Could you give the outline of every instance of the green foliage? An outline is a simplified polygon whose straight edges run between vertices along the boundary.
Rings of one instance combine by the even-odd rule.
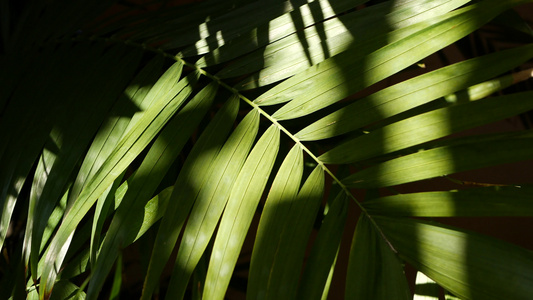
[[[451,217],[533,216],[531,187],[517,182],[480,182],[457,173],[529,160],[533,153],[533,138],[529,130],[475,133],[467,131],[533,110],[533,94],[515,85],[531,77],[531,70],[515,72],[533,58],[530,27],[511,9],[533,1],[402,0],[226,1],[75,1],[60,0],[43,3],[6,1],[0,3],[1,50],[0,71],[0,299],[93,299],[107,297],[222,299],[236,293],[250,299],[326,299],[332,283],[344,282],[346,299],[407,299],[425,296],[437,299],[440,286],[460,299],[526,299],[533,294],[533,254],[528,250],[492,237],[444,224]],[[447,50],[484,29],[488,23],[521,42],[501,50],[469,56],[453,64],[438,60]],[[411,292],[405,264],[420,271],[416,290]],[[432,185],[442,176],[450,179],[445,188]],[[350,255],[339,267],[340,252]],[[342,238],[353,234],[350,247]],[[422,285],[432,285],[428,293]]]

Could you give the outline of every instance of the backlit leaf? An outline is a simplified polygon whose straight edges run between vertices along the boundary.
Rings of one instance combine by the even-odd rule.
[[[210,260],[204,288],[203,297],[207,299],[214,299],[223,298],[249,227],[275,161],[279,145],[279,128],[273,124],[262,136],[252,150],[235,181],[217,232]]]
[[[375,220],[398,251],[400,256],[440,285],[462,299],[527,299],[533,291],[531,283],[533,276],[533,256],[531,252],[514,245],[493,238],[427,221],[407,219],[393,219],[376,216]]]

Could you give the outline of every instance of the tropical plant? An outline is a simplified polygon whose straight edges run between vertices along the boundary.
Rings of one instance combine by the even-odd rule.
[[[249,299],[326,299],[333,280],[346,281],[345,299],[409,299],[414,297],[405,274],[406,263],[460,299],[529,299],[533,293],[533,255],[529,250],[495,238],[445,224],[447,217],[532,216],[533,187],[517,182],[480,182],[451,174],[530,159],[533,152],[533,136],[529,130],[455,134],[527,112],[533,108],[533,92],[505,89],[531,76],[531,70],[520,71],[533,56],[530,30],[512,9],[531,0],[406,0],[372,1],[359,0],[263,1],[212,0],[200,1],[33,1],[21,2],[1,1],[2,51],[0,81],[0,227],[1,263],[0,298],[58,299],[118,297],[130,252],[140,251],[136,265],[144,278],[142,288],[129,294],[146,300],[161,294],[167,298],[223,299],[232,290],[230,281],[244,272],[245,286],[241,289]],[[424,60],[475,32],[493,20],[526,42],[442,65]],[[345,231],[356,226],[351,246],[340,242]],[[349,262],[336,265],[338,253],[349,248]],[[246,240],[254,246],[251,254],[241,250]],[[449,182],[445,188],[432,186],[434,179]],[[360,218],[346,217],[354,208],[360,213]],[[333,272],[346,266],[347,275]]]

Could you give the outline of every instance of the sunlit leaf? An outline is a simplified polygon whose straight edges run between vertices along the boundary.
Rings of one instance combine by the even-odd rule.
[[[209,169],[204,171],[208,172],[206,181],[211,184],[202,186],[188,219],[177,256],[166,297],[168,299],[182,298],[193,270],[204,252],[211,238],[225,207],[235,182],[254,142],[258,131],[259,123],[259,113],[253,109],[243,120],[227,140]]]
[[[284,229],[288,220],[291,209],[291,204],[297,196],[300,187],[303,170],[303,157],[301,149],[297,146],[294,146],[284,160],[273,182],[263,210],[256,237],[252,254],[247,292],[248,298],[254,298],[260,295],[265,295],[268,288],[272,265],[276,258],[280,236]]]
[[[455,191],[428,192],[420,193],[401,194],[365,201],[363,205],[369,213],[381,215],[398,216],[439,217],[472,216],[533,216],[533,204],[531,200],[533,196],[533,189],[529,186],[490,186],[488,187]]]
[[[97,173],[81,192],[79,197],[68,212],[50,246],[50,251],[48,255],[48,261],[56,261],[55,255],[67,241],[84,215],[101,195],[135,158],[135,153],[140,153],[168,121],[181,104],[184,99],[173,97],[195,79],[195,75],[177,82],[182,69],[182,64],[176,63],[159,79],[167,83],[168,90],[158,90],[148,95],[157,99],[157,104],[149,108],[137,124],[121,141]],[[40,298],[51,291],[53,279],[57,272],[51,264],[45,264],[42,276]]]
[[[455,229],[436,223],[432,223],[420,220],[404,219],[393,219],[382,217],[375,217],[376,221],[398,251],[400,256],[440,285],[462,299],[527,299],[533,291],[531,284],[533,276],[533,256],[531,252],[517,246],[498,240],[467,231]]]
[[[261,61],[265,61],[269,60],[267,52],[274,52],[265,49],[264,54],[252,51],[266,45],[268,49],[273,48],[279,48],[276,42],[289,36],[291,41],[290,45],[298,45],[299,42],[313,44],[308,41],[317,35],[328,36],[336,35],[327,31],[346,31],[339,28],[339,22],[336,22],[337,28],[329,28],[325,23],[328,23],[332,17],[369,0],[347,0],[335,1],[333,8],[329,2],[324,0],[318,0],[298,6],[294,3],[291,11],[280,16],[274,19],[270,19],[267,24],[262,24],[248,32],[243,33],[234,39],[230,37],[224,37],[224,44],[220,47],[211,51],[195,63],[199,66],[204,67],[223,62],[244,54],[250,53],[251,55],[235,62],[235,66],[231,66],[216,74],[221,78],[230,77],[245,74],[247,71],[235,73],[235,70],[245,68],[249,71],[257,71],[246,66],[248,64],[253,67],[257,67],[261,68]],[[323,32],[318,33],[305,28],[315,25],[319,23],[319,27],[323,26]],[[194,53],[192,49],[181,54]],[[298,33],[294,33],[304,29],[304,34]],[[268,40],[262,37],[263,34],[268,36]]]
[[[277,206],[269,209],[275,209],[276,213],[272,215],[270,222],[278,222],[282,224],[274,225],[265,225],[270,227],[268,232],[272,245],[265,252],[266,257],[259,257],[256,259],[265,259],[255,271],[260,276],[255,277],[253,285],[257,292],[257,297],[266,297],[266,299],[279,298],[290,299],[295,297],[305,252],[305,247],[316,216],[323,192],[323,171],[317,166],[308,178],[299,192],[291,198],[279,199]],[[276,205],[275,201],[269,205]]]
[[[203,297],[207,299],[222,298],[229,284],[230,276],[236,263],[247,232],[268,179],[278,152],[280,132],[278,126],[272,125],[262,136],[252,150],[235,181],[217,232],[210,260],[204,288]]]
[[[237,115],[239,103],[235,97],[231,97],[226,103],[204,131],[196,143],[182,169],[175,184],[175,188],[165,212],[157,235],[143,289],[143,298],[150,298],[152,292],[167,261],[170,256],[182,227],[189,213],[192,206],[202,187],[206,184],[209,173],[205,170],[210,170],[222,146],[224,140],[229,133],[232,123]]]
[[[213,83],[196,94],[183,109],[179,111],[173,119],[168,123],[149,150],[141,165],[131,180],[131,186],[126,193],[107,231],[105,240],[102,245],[95,265],[93,269],[92,279],[89,285],[88,295],[89,299],[93,299],[101,288],[108,272],[117,254],[117,250],[128,245],[138,238],[143,230],[143,226],[151,224],[147,215],[146,203],[160,184],[164,176],[197,126],[200,122],[211,105],[218,87]],[[189,95],[192,90],[188,89],[180,92],[174,99],[183,102]],[[156,205],[155,210],[156,214],[163,214],[164,206]]]
[[[436,24],[427,27],[416,33],[394,43],[389,44],[375,52],[363,57],[354,57],[351,52],[347,51],[301,73],[278,85],[259,97],[255,102],[261,105],[270,105],[293,100],[272,115],[278,119],[290,119],[302,116],[328,106],[357,91],[381,80],[413,64],[430,54],[448,45],[458,39],[468,34],[495,16],[505,7],[498,5],[492,5],[489,1],[481,3],[477,8],[455,15]],[[309,94],[316,95],[309,98]],[[451,26],[456,30],[450,30]]]
[[[508,96],[496,97],[440,109],[421,114],[392,124],[346,142],[323,154],[319,159],[326,163],[336,164],[345,163],[351,163],[388,153],[447,136],[453,133],[496,121],[525,112],[533,108],[533,93],[517,93]]]
[[[348,48],[357,48],[355,53],[352,53],[352,59],[365,55],[384,46],[385,41],[391,43],[416,31],[410,28],[399,33],[391,34],[390,30],[394,30],[429,19],[433,19],[469,1],[461,0],[455,1],[444,0],[440,1],[386,1],[369,7],[365,9],[338,16],[304,29],[302,34],[298,32],[278,40],[273,39],[271,43],[261,51],[255,51],[237,60],[216,75],[224,78],[247,74],[251,72],[258,72],[242,80],[236,87],[241,90],[245,90],[267,85],[287,78],[342,52],[347,51]],[[321,4],[323,13],[327,14],[330,4]],[[335,2],[335,9],[338,15],[341,11]],[[365,24],[372,24],[371,28]],[[351,2],[354,6],[358,4]]]
[[[228,10],[226,8],[227,13],[220,14],[221,11],[215,12],[219,15],[212,18],[205,16],[206,20],[200,24],[196,24],[188,25],[188,30],[177,29],[183,33],[179,35],[179,39],[173,39],[172,42],[166,42],[165,48],[172,48],[193,43],[192,47],[184,51],[180,56],[186,56],[202,54],[206,53],[210,50],[225,44],[226,40],[230,40],[243,34],[254,28],[280,16],[288,12],[295,10],[299,7],[294,5],[289,1],[277,1],[269,3],[265,3],[260,1],[248,2],[244,5]],[[174,35],[178,34],[177,30],[172,30]]]
[[[353,174],[343,180],[349,187],[369,188],[396,185],[445,175],[473,169],[530,159],[532,152],[533,139],[526,134],[520,137],[514,137],[484,141],[474,137],[463,139],[461,144],[440,147],[404,156],[381,163]],[[488,153],[486,149],[492,149]]]
[[[112,151],[131,123],[135,123],[145,109],[149,107],[154,98],[146,96],[160,75],[163,62],[161,58],[157,57],[146,65],[132,81],[121,96],[117,101],[109,113],[112,117],[106,120],[94,138],[90,148],[87,153],[73,185],[70,197],[71,201],[76,198],[86,182],[95,174],[101,165]]]
[[[532,46],[528,45],[475,58],[444,67],[402,82],[379,91],[365,98],[359,100],[313,123],[296,134],[297,137],[303,140],[313,140],[327,138],[346,133],[380,120],[397,114],[466,88],[478,82],[489,79],[523,62],[532,57]],[[465,100],[480,98],[468,93]],[[455,101],[459,100],[457,95],[452,95],[448,101]],[[506,86],[498,81],[490,84]],[[487,91],[486,87],[481,91]]]

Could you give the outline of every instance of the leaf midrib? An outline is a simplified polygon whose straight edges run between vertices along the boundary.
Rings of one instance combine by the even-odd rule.
[[[379,234],[394,253],[398,252],[372,217],[368,212],[361,202],[356,199],[349,189],[323,162],[292,133],[258,105],[235,89],[223,81],[215,75],[210,73],[193,63],[187,61],[178,55],[174,55],[167,52],[160,48],[153,47],[145,44],[129,40],[124,40],[112,37],[111,38],[97,37],[88,37],[92,41],[108,42],[121,44],[157,54],[175,61],[180,61],[183,65],[191,68],[195,70],[200,74],[216,82],[221,86],[255,109],[264,117],[277,127],[281,131],[297,144],[304,152],[308,154],[310,158],[318,164],[345,193],[348,197],[352,199],[361,211],[361,212],[367,216]],[[84,37],[76,37],[75,40],[79,41],[83,41]]]

